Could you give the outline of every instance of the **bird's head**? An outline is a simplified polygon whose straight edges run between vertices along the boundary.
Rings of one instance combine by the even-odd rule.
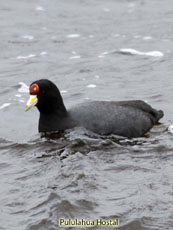
[[[52,113],[57,110],[62,110],[62,108],[65,109],[61,95],[57,87],[54,83],[49,80],[45,79],[41,79],[41,80],[34,81],[29,87],[30,97],[26,105],[25,110],[28,111],[31,107],[36,106],[41,113],[46,113],[44,114]]]

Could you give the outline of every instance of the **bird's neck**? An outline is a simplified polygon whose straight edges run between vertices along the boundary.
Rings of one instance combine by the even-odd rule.
[[[39,132],[45,132],[56,131],[60,131],[64,129],[64,127],[68,126],[68,116],[69,116],[66,110],[62,111],[63,110],[57,110],[52,113],[44,113],[40,112],[39,125]]]

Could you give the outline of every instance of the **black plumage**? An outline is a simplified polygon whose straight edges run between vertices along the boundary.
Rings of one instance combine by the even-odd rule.
[[[104,135],[114,134],[130,138],[144,136],[163,116],[163,111],[154,109],[149,105],[143,101],[139,100],[125,101],[120,101],[116,102],[112,101],[92,101],[79,104],[67,110],[64,105],[62,97],[58,89],[55,84],[50,81],[46,79],[42,79],[32,83],[31,85],[36,84],[39,86],[39,91],[37,95],[38,101],[36,105],[40,113],[39,124],[39,132],[61,131],[78,126],[84,127],[96,133]]]

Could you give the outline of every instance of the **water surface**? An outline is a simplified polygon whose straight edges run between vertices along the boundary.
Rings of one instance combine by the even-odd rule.
[[[171,132],[167,128],[173,124],[172,112],[173,80],[172,50],[173,46],[173,16],[171,8],[172,0],[107,0],[88,0],[61,1],[53,0],[21,1],[17,0],[13,1],[6,0],[0,3],[0,26],[1,30],[0,55],[0,171],[0,230],[55,230],[59,229],[58,218],[113,219],[119,216],[121,229],[145,230],[173,229],[172,166],[173,137]],[[26,113],[24,109],[28,96],[28,86],[33,81],[42,78],[47,78],[56,83],[61,91],[67,108],[85,100],[120,100],[141,99],[146,101],[154,107],[165,111],[162,126],[154,128],[148,137],[131,140],[121,139],[114,136],[105,137],[94,134],[80,128],[67,131],[56,138],[41,138],[37,130],[39,113],[34,109]]]

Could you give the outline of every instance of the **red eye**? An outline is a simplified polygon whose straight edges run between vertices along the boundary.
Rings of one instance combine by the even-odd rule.
[[[38,84],[34,83],[36,84],[32,84],[30,87],[30,95],[38,95],[39,91],[39,87]]]

